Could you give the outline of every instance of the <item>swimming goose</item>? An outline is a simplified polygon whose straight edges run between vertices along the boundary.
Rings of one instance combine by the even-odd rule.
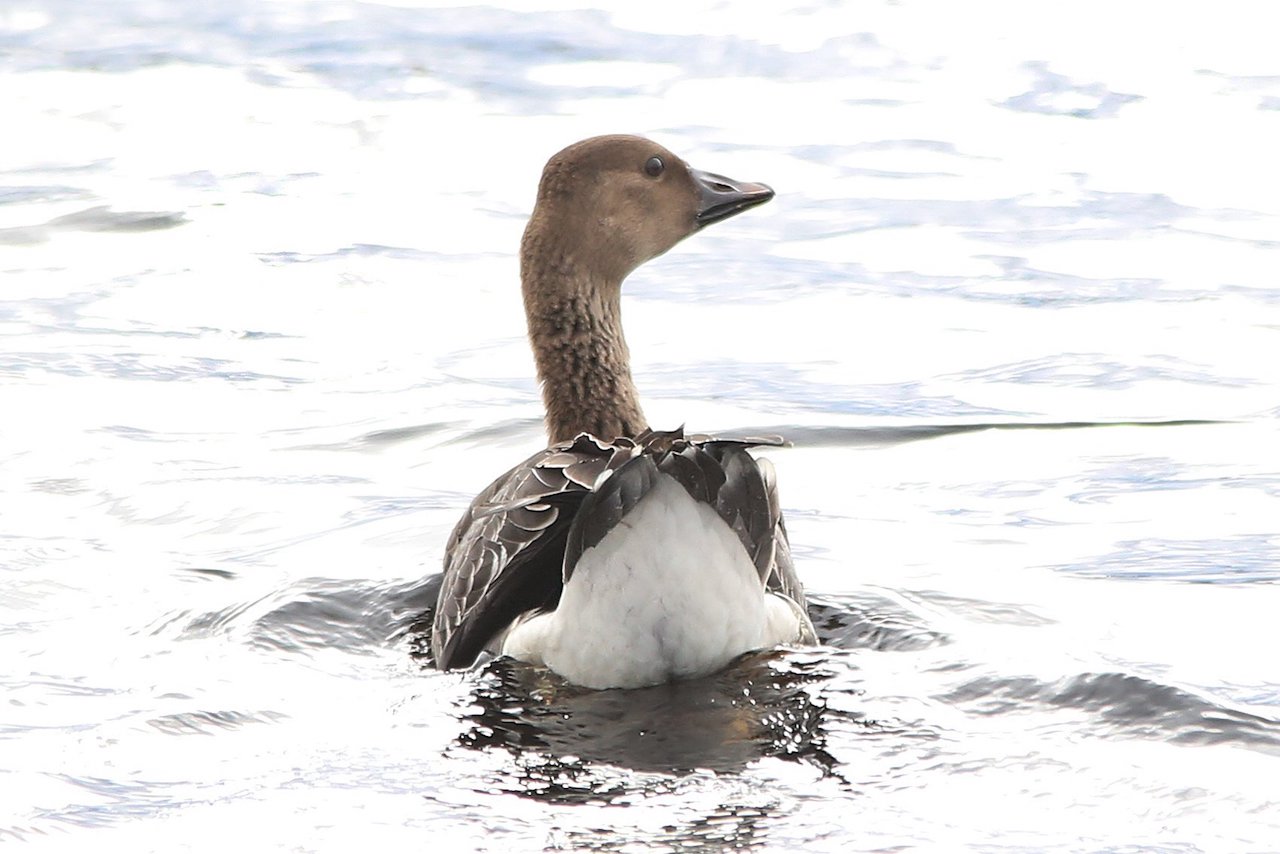
[[[485,651],[543,665],[572,683],[589,688],[633,688],[713,673],[744,652],[787,643],[816,643],[801,585],[792,564],[772,466],[745,449],[781,439],[724,439],[649,430],[630,371],[620,314],[621,284],[629,273],[693,233],[773,198],[771,188],[694,170],[668,150],[642,137],[616,135],[592,138],[567,147],[547,162],[521,246],[521,278],[528,330],[544,398],[549,446],[502,475],[478,495],[450,535],[431,642],[439,669],[466,667]]]

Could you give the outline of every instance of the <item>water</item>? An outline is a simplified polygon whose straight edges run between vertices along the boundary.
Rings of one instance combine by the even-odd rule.
[[[1272,625],[1280,604],[1280,169],[1280,61],[1260,4],[898,4],[651,2],[616,11],[561,2],[465,8],[332,2],[30,2],[0,8],[0,335],[0,681],[0,839],[44,850],[359,850],[439,844],[450,850],[1266,851],[1280,849],[1280,681]],[[712,680],[635,692],[582,693],[503,662],[469,674],[424,669],[418,631],[445,536],[472,493],[542,441],[513,255],[542,162],[565,143],[599,132],[649,133],[699,167],[775,185],[777,200],[694,238],[629,281],[625,317],[638,380],[655,426],[789,435],[795,447],[774,452],[797,559],[828,647],[751,658]]]

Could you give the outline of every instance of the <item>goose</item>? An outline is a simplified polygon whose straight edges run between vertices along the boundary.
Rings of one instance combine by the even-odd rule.
[[[545,667],[572,684],[592,689],[645,687],[715,673],[746,652],[787,644],[817,643],[800,581],[793,566],[772,465],[747,452],[752,446],[783,444],[779,438],[730,439],[650,429],[641,408],[621,324],[621,283],[632,271],[695,232],[772,199],[773,189],[693,169],[666,148],[639,136],[611,135],[582,140],[555,154],[545,166],[520,248],[520,271],[529,337],[541,386],[549,445],[491,482],[466,510],[447,541],[441,587],[432,626],[432,651],[439,670],[471,667],[482,655],[506,656]]]

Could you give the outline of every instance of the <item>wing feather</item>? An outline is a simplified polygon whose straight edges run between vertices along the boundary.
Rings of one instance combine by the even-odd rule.
[[[438,668],[445,669],[470,665],[495,635],[523,612],[554,607],[559,598],[564,547],[568,526],[588,489],[565,473],[568,468],[601,457],[606,464],[613,447],[602,448],[593,440],[540,451],[502,475],[481,492],[456,525],[445,553],[445,571],[432,628],[432,645]]]
[[[438,668],[467,667],[511,622],[527,611],[553,609],[581,553],[599,542],[649,492],[659,471],[680,483],[695,500],[711,505],[735,533],[758,570],[763,588],[788,596],[804,609],[804,593],[792,562],[772,465],[754,458],[746,449],[758,445],[782,445],[777,437],[729,439],[701,435],[686,437],[682,431],[647,432],[639,437],[607,443],[583,433],[570,443],[540,451],[502,475],[479,494],[452,532],[445,556],[445,571],[433,625],[432,645]]]

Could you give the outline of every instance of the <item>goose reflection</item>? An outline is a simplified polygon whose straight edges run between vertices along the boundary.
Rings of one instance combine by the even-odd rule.
[[[945,636],[930,630],[908,612],[877,596],[865,594],[841,597],[809,597],[809,615],[818,632],[819,648],[750,652],[714,675],[635,689],[592,690],[574,686],[545,668],[500,656],[474,668],[456,743],[462,749],[506,751],[513,759],[497,785],[516,794],[554,802],[597,802],[636,793],[661,791],[675,777],[702,772],[737,773],[761,759],[774,758],[811,765],[824,777],[842,778],[827,745],[831,726],[873,734],[899,730],[900,722],[876,721],[829,705],[831,693],[856,694],[848,652],[855,650],[914,650],[949,642]],[[434,669],[430,631],[433,615],[429,607],[401,629],[423,669]],[[430,578],[414,598],[415,604],[433,600],[439,577]]]
[[[739,771],[761,758],[776,757],[809,763],[829,775],[835,764],[826,751],[823,724],[827,708],[818,688],[834,674],[818,654],[774,652],[750,654],[714,676],[637,689],[592,691],[569,685],[546,669],[503,658],[486,665],[471,698],[474,705],[466,715],[458,743],[471,749],[505,749],[518,758],[518,768],[510,787],[520,793],[554,801],[598,800],[635,790],[631,772],[681,775],[703,771],[722,773]]]

